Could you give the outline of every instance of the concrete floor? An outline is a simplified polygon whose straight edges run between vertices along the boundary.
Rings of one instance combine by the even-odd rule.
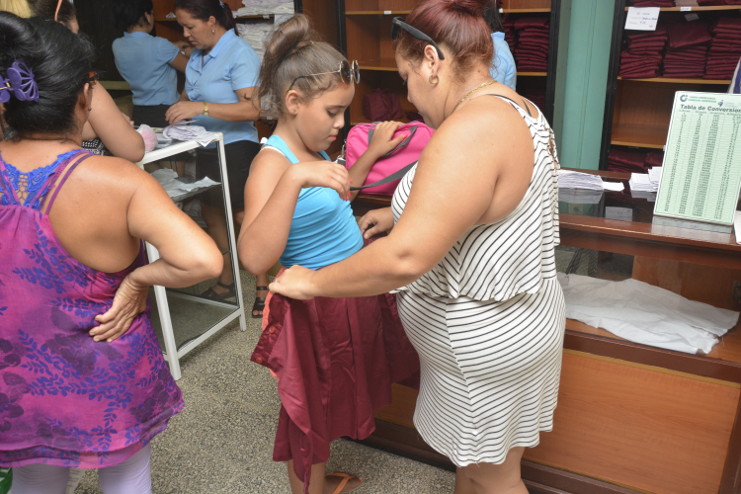
[[[280,403],[276,393],[274,380],[266,369],[248,361],[259,334],[259,320],[249,318],[249,312],[254,294],[254,279],[242,271],[245,302],[248,313],[248,330],[242,333],[236,324],[226,328],[181,360],[183,377],[178,381],[186,402],[186,409],[172,419],[168,429],[153,440],[152,476],[154,494],[289,494],[284,464],[272,461],[272,448]],[[363,477],[364,483],[352,493],[358,494],[426,494],[449,493],[453,491],[454,473],[346,440],[336,440],[327,470],[349,472]],[[75,494],[99,494],[96,472],[87,471]]]

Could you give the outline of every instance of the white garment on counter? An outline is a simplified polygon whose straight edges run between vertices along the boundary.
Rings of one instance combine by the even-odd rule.
[[[633,279],[616,282],[572,274],[567,275],[558,273],[566,301],[566,317],[606,330],[629,341],[686,353],[709,352],[721,336],[737,324],[739,312],[715,307],[708,304],[690,300],[668,290]]]

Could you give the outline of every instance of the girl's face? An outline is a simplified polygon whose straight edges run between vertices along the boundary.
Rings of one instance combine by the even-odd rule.
[[[176,9],[175,12],[178,24],[183,28],[183,34],[187,41],[195,48],[201,50],[210,50],[214,45],[215,35],[213,31],[216,23],[214,18],[210,17],[208,21],[204,21],[193,16],[186,10],[182,9]]]
[[[312,99],[303,102],[298,105],[295,122],[297,132],[307,149],[313,152],[325,150],[336,140],[340,131],[345,125],[344,116],[345,111],[352,101],[355,91],[354,84],[341,83],[336,87],[324,92]]]

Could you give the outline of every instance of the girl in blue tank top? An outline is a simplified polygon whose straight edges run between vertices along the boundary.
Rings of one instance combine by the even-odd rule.
[[[267,44],[260,74],[260,95],[262,106],[278,117],[275,130],[253,161],[245,190],[245,215],[238,243],[240,261],[251,273],[263,273],[279,261],[286,268],[296,264],[317,269],[345,259],[362,248],[364,241],[350,206],[350,183],[362,184],[373,162],[396,146],[404,137],[392,138],[399,122],[385,122],[376,132],[370,147],[349,172],[342,164],[333,163],[325,152],[338,138],[345,123],[344,114],[353,97],[359,77],[357,62],[350,63],[331,45],[313,40],[307,17],[299,13],[280,25]],[[385,295],[343,299],[316,299],[305,303],[278,296],[269,296],[263,318],[263,334],[251,359],[272,369],[278,378],[278,391],[282,404],[273,459],[289,462],[289,480],[293,493],[345,492],[361,483],[359,478],[345,474],[326,474],[324,468],[331,440],[343,436],[362,438],[373,432],[373,409],[388,403],[390,383],[414,373],[416,357],[397,320],[393,296]],[[304,396],[303,402],[297,402],[296,396]]]

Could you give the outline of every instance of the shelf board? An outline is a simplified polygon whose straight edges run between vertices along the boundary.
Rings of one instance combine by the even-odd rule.
[[[661,7],[660,10],[662,12],[687,12],[691,11],[694,12],[701,11],[705,12],[710,11],[714,11],[741,10],[741,5],[720,5],[718,6],[700,6],[678,7]],[[624,8],[627,12],[628,7]]]
[[[520,9],[500,9],[500,13],[550,13],[552,9],[548,8],[524,8]]]
[[[345,15],[408,15],[412,10],[370,10],[366,11],[360,10],[345,11]],[[507,13],[551,13],[551,8],[524,8],[522,9],[500,9],[500,12]]]
[[[730,85],[730,80],[697,79],[695,78],[666,78],[662,77],[652,78],[626,78],[618,77],[618,80],[627,81],[636,81],[649,82],[664,83],[687,84],[699,84]]]
[[[405,15],[409,14],[412,10],[373,10],[371,11],[346,11],[345,14],[348,15]]]
[[[623,124],[614,126],[612,131],[611,140],[611,144],[615,145],[639,147],[646,148],[663,149],[666,142],[667,134],[666,128],[659,128],[651,126],[639,125],[627,125]]]
[[[527,77],[547,77],[548,73],[546,72],[517,72],[517,76],[520,77],[520,76]]]

